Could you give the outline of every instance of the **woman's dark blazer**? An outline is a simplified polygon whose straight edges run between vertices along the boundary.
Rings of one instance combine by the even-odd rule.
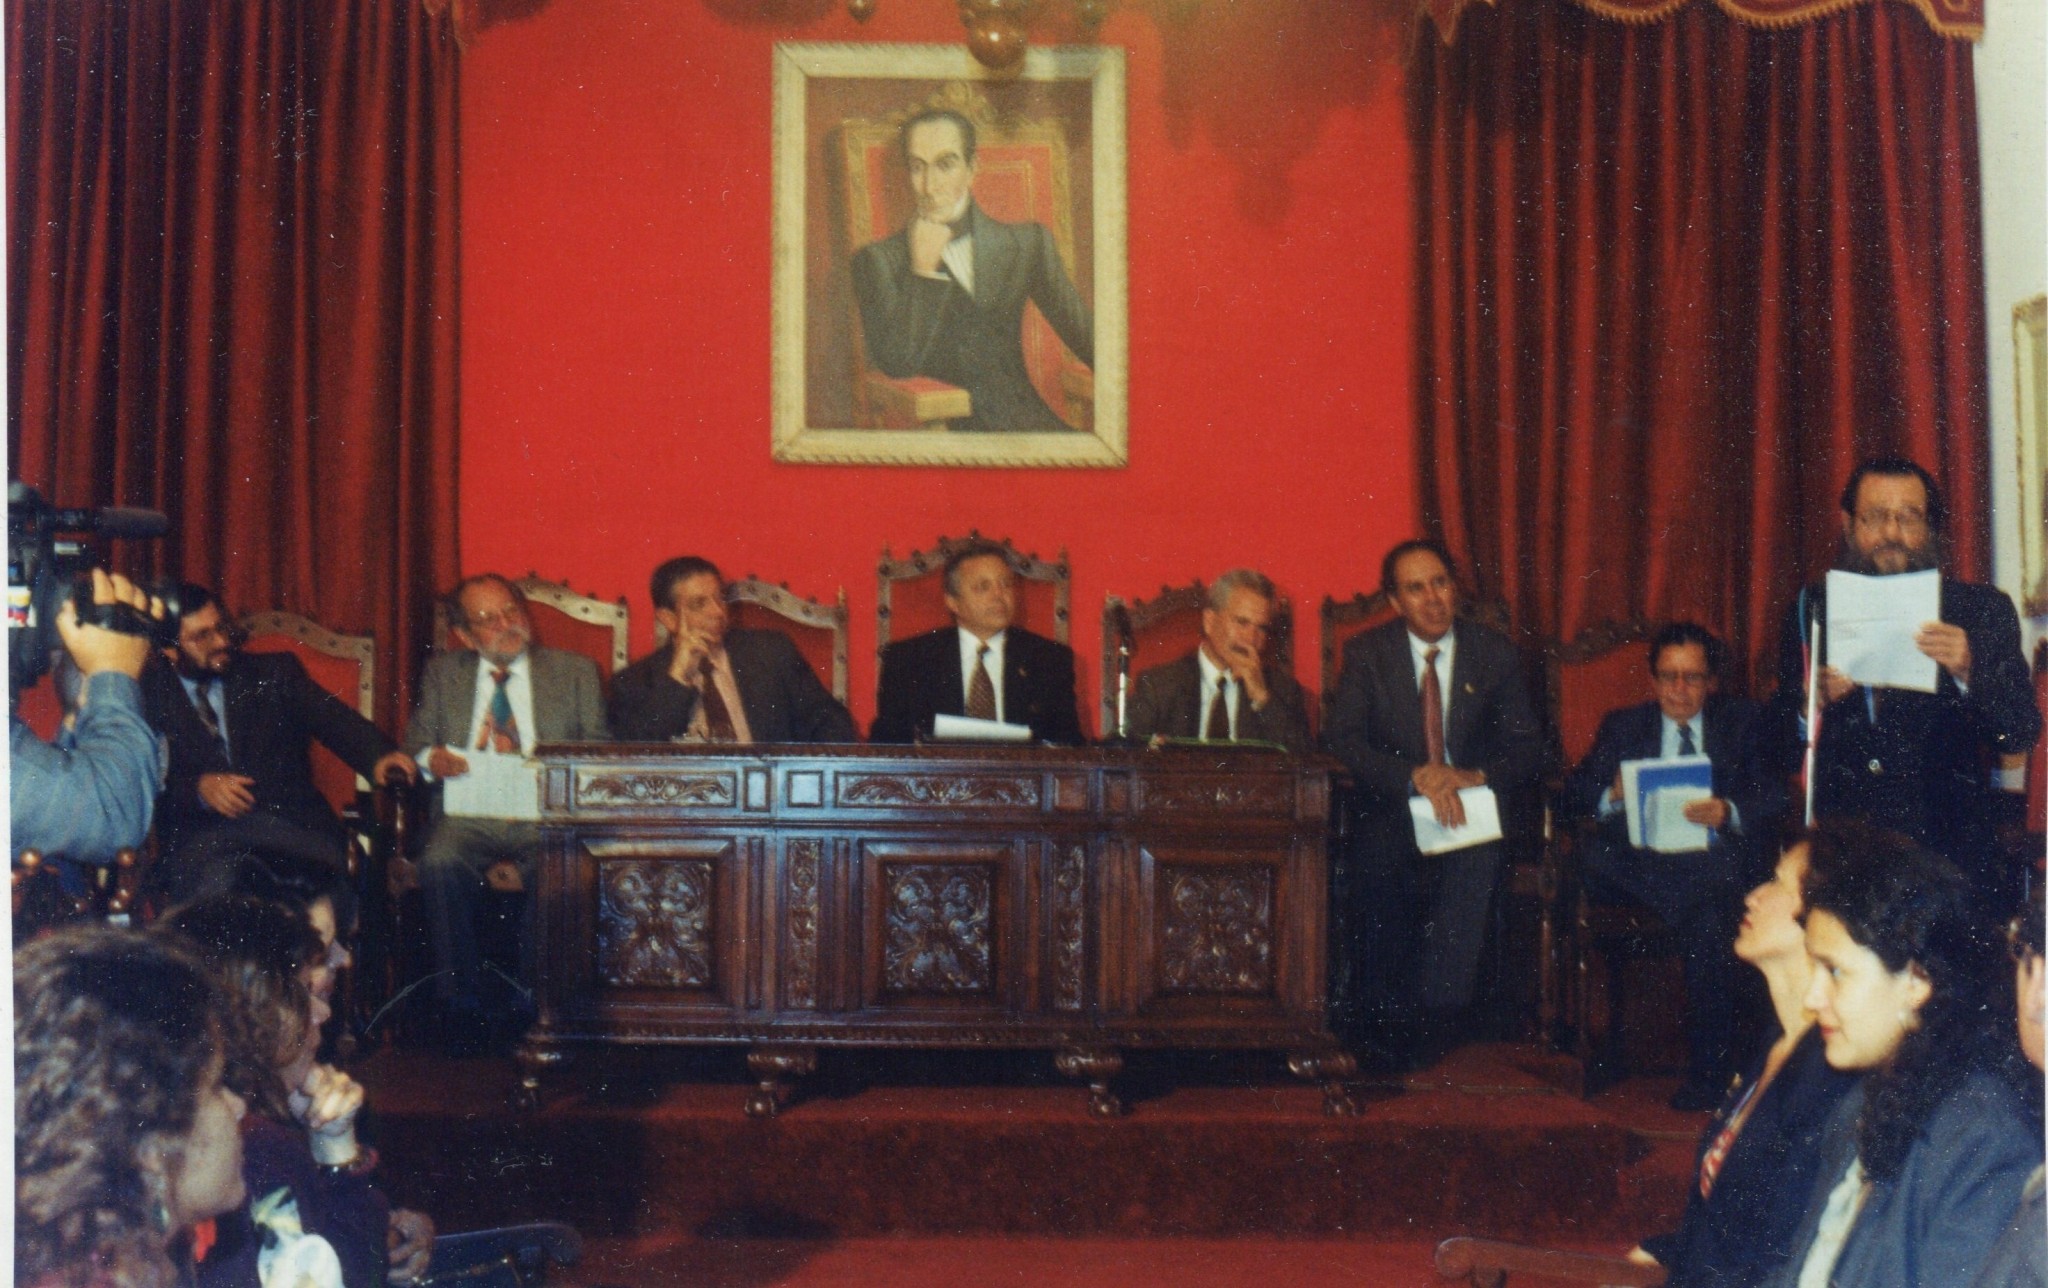
[[[1804,1034],[1771,1084],[1764,1089],[1719,1170],[1710,1199],[1700,1197],[1697,1167],[1746,1089],[1761,1075],[1768,1049],[1748,1066],[1701,1138],[1684,1217],[1675,1232],[1645,1240],[1643,1246],[1668,1269],[1667,1288],[1748,1288],[1761,1282],[1789,1257],[1820,1163],[1822,1139],[1832,1112],[1858,1080],[1827,1065],[1818,1026]]]

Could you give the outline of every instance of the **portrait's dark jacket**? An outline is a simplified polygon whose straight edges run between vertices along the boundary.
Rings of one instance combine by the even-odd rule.
[[[2019,1202],[2029,1176],[2041,1162],[2043,1145],[2011,1088],[1990,1072],[1976,1071],[1928,1114],[1895,1179],[1872,1183],[1828,1279],[1830,1288],[1944,1288],[1970,1284],[1987,1261]],[[1821,1160],[1789,1258],[1769,1282],[1772,1288],[1794,1288],[1829,1194],[1857,1154],[1857,1124],[1867,1086],[1860,1086],[1838,1105],[1821,1147]]]
[[[1092,316],[1070,278],[1051,234],[1040,223],[1008,223],[991,218],[970,201],[966,217],[973,239],[974,293],[950,279],[926,278],[912,272],[908,228],[859,250],[852,259],[852,275],[869,362],[892,378],[930,377],[968,390],[972,416],[954,423],[958,429],[1011,431],[1068,429],[1032,385],[1021,342],[1025,305],[1033,302],[1076,358],[1093,367]]]
[[[1181,659],[1146,670],[1138,676],[1128,712],[1129,736],[1140,741],[1156,735],[1180,739],[1199,738],[1204,714],[1200,711],[1201,675],[1198,653],[1193,651]],[[1241,696],[1237,732],[1238,740],[1275,742],[1298,754],[1313,749],[1302,691],[1298,683],[1279,666],[1268,667],[1264,678],[1270,695],[1263,709],[1254,709],[1247,698]]]
[[[1816,1024],[1802,1036],[1776,1077],[1758,1096],[1740,1133],[1719,1167],[1710,1197],[1700,1197],[1698,1167],[1748,1087],[1761,1076],[1769,1046],[1779,1035],[1773,1030],[1703,1133],[1696,1154],[1685,1212],[1676,1231],[1643,1240],[1643,1245],[1669,1272],[1666,1288],[1750,1288],[1778,1269],[1788,1258],[1820,1165],[1820,1147],[1834,1108],[1856,1085],[1857,1076],[1835,1070],[1826,1063],[1821,1032]]]
[[[1398,619],[1354,636],[1345,646],[1343,665],[1324,738],[1326,748],[1349,768],[1360,804],[1361,842],[1383,860],[1417,856],[1409,805],[1412,771],[1428,761],[1419,694],[1406,624]],[[1505,636],[1473,621],[1460,618],[1455,627],[1455,652],[1447,686],[1449,698],[1444,727],[1447,756],[1454,766],[1483,771],[1500,801],[1505,825],[1517,795],[1530,789],[1542,769],[1542,741],[1522,680],[1517,652]]]
[[[1873,689],[1878,714],[1874,724],[1861,686],[1823,709],[1817,755],[1815,817],[1854,817],[1903,833],[1956,859],[1989,851],[1991,772],[1994,757],[2030,750],[2042,725],[2011,599],[1996,589],[1944,578],[1941,583],[1941,620],[1965,629],[1972,658],[1968,693],[1942,668],[1935,693]],[[1798,734],[1805,690],[1804,656],[1810,622],[1822,623],[1822,662],[1827,656],[1824,583],[1815,583],[1794,600],[1783,623],[1772,727],[1778,735],[1781,769],[1797,769],[1801,753]]]
[[[1732,871],[1746,878],[1759,878],[1759,857],[1769,850],[1775,821],[1785,802],[1778,777],[1767,770],[1760,740],[1761,712],[1756,704],[1738,696],[1710,695],[1699,716],[1701,741],[1711,762],[1714,795],[1732,802],[1742,830],[1716,832],[1713,847],[1728,851]],[[1661,754],[1661,712],[1655,701],[1610,712],[1602,721],[1589,755],[1567,776],[1563,793],[1563,814],[1568,821],[1594,820],[1624,760],[1655,758]],[[1627,848],[1626,815],[1619,810],[1598,825],[1599,844]]]
[[[834,699],[789,639],[777,631],[732,628],[723,641],[752,739],[764,743],[852,743],[858,740],[855,724],[844,706]],[[682,735],[693,720],[700,696],[698,689],[678,683],[668,674],[674,650],[665,645],[613,677],[609,707],[611,736],[621,741],[665,741]]]
[[[198,796],[198,779],[209,772],[249,775],[257,809],[316,832],[342,838],[345,829],[312,780],[310,745],[317,740],[360,775],[368,776],[379,759],[397,749],[395,743],[356,711],[314,682],[297,658],[288,653],[239,653],[220,682],[226,705],[226,733],[234,755],[232,764],[218,741],[207,732],[174,667],[160,657],[152,658],[143,675],[145,711],[152,725],[165,737],[169,750],[169,770],[157,812],[157,828],[165,853],[175,850],[183,838],[223,822]]]
[[[951,625],[888,646],[882,657],[877,716],[869,733],[875,743],[907,743],[928,737],[938,714],[964,715],[965,706],[957,628]],[[1002,686],[1004,719],[1009,723],[1029,726],[1040,741],[1077,746],[1086,741],[1077,714],[1074,654],[1065,646],[1013,626],[1006,632]]]

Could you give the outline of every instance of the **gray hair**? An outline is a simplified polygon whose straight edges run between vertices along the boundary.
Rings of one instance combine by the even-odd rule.
[[[1277,603],[1277,590],[1271,579],[1256,570],[1242,568],[1230,570],[1218,576],[1208,590],[1207,607],[1219,612],[1224,611],[1232,595],[1239,590],[1247,590],[1271,603]]]

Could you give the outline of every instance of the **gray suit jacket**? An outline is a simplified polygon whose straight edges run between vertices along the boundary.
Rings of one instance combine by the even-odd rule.
[[[1146,670],[1138,676],[1128,714],[1130,737],[1141,740],[1157,735],[1173,738],[1200,738],[1203,713],[1199,711],[1201,676],[1198,654],[1193,651],[1181,659]],[[1268,702],[1262,710],[1254,710],[1247,702],[1240,705],[1237,733],[1239,740],[1275,742],[1297,754],[1313,749],[1302,693],[1296,681],[1279,666],[1267,670]]]
[[[536,739],[541,742],[606,740],[608,736],[601,683],[595,663],[583,656],[535,645],[530,649],[532,693]],[[418,705],[405,731],[404,747],[415,756],[436,745],[464,751],[471,729],[479,662],[476,651],[438,653],[429,660],[421,680]]]

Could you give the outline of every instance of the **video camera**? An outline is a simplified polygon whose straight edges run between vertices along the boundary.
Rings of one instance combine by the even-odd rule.
[[[58,613],[67,602],[76,602],[78,622],[132,635],[149,636],[158,647],[176,644],[179,626],[174,594],[151,590],[165,602],[165,618],[153,619],[126,604],[99,604],[94,601],[90,574],[98,563],[90,539],[154,539],[168,532],[168,519],[159,511],[132,508],[62,509],[51,506],[37,490],[15,480],[8,485],[8,562],[7,613],[10,681],[16,692],[34,685],[48,670],[63,645],[56,628]]]

